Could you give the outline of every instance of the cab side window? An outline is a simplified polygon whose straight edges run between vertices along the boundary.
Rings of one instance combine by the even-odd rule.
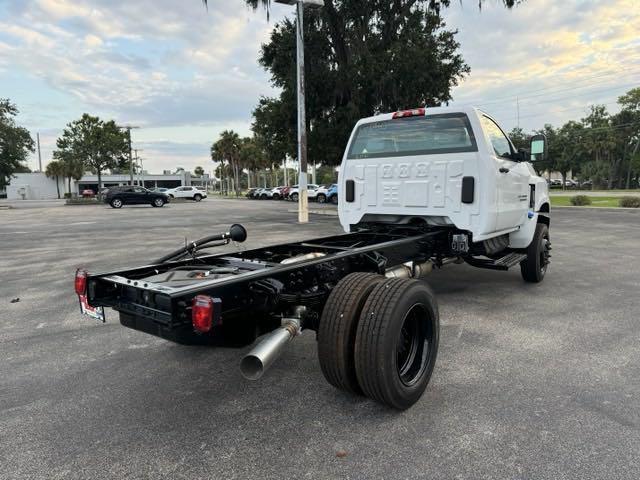
[[[496,155],[500,157],[504,157],[508,158],[513,153],[511,147],[509,140],[495,122],[486,116],[482,116],[482,124],[490,139],[491,143]]]

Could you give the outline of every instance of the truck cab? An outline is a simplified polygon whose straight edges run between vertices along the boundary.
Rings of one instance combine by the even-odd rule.
[[[497,122],[485,112],[475,108],[437,107],[394,112],[361,119],[355,126],[344,155],[339,178],[340,189],[339,210],[340,221],[345,231],[350,232],[370,223],[390,223],[397,224],[421,222],[439,226],[448,225],[469,233],[470,242],[480,242],[497,237],[505,238],[505,247],[526,248],[532,241],[538,221],[548,224],[549,204],[547,184],[533,169],[530,161],[543,157],[545,149],[544,139],[539,137],[533,155],[516,149]]]

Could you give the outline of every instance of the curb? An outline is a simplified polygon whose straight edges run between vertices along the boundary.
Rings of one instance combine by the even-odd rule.
[[[640,208],[620,207],[605,207],[583,206],[555,206],[551,205],[551,209],[580,209],[603,210],[611,210],[616,211],[620,210],[633,211],[640,211]]]

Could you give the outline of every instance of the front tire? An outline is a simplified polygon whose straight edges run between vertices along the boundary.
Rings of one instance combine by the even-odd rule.
[[[154,207],[163,207],[165,202],[164,201],[162,198],[155,198],[151,205]]]
[[[318,194],[316,199],[318,203],[322,204],[326,203],[326,195],[322,194]]]
[[[362,309],[369,295],[376,285],[383,281],[384,277],[373,273],[357,272],[348,275],[339,281],[331,292],[323,310],[318,330],[318,356],[321,369],[327,381],[337,388],[355,394],[363,394],[358,382],[355,367],[354,352],[357,328]]]
[[[294,194],[290,195],[290,199],[294,202],[298,202],[299,198],[299,197],[298,193],[292,193]]]
[[[337,195],[333,195],[330,200],[331,203],[335,205],[339,204],[338,203],[338,197]]]
[[[117,209],[122,208],[123,204],[122,200],[118,198],[111,200],[110,204],[112,208]]]
[[[200,202],[202,200],[202,196],[200,194],[196,194],[195,196],[194,194],[193,200],[196,202]]]
[[[388,279],[375,287],[369,296],[363,308],[358,326],[355,345],[355,366],[359,385],[367,396],[384,405],[401,410],[407,409],[419,400],[430,380],[436,360],[439,341],[439,316],[437,304],[430,288],[422,281],[410,279]]]
[[[527,259],[520,263],[522,277],[526,282],[535,283],[540,283],[544,278],[549,264],[551,245],[548,226],[542,223],[538,223],[531,243],[527,249]]]

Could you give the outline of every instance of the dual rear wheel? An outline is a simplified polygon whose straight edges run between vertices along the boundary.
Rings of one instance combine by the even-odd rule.
[[[431,289],[423,282],[410,279],[386,279],[382,276],[370,273],[353,273],[342,279],[331,292],[324,309],[318,332],[318,352],[321,368],[326,379],[337,388],[353,393],[365,395],[380,403],[396,409],[405,409],[417,402],[428,385],[436,360],[439,337],[439,317],[437,305]]]

